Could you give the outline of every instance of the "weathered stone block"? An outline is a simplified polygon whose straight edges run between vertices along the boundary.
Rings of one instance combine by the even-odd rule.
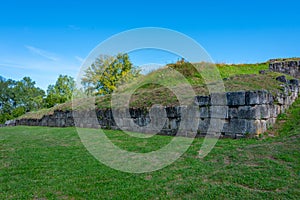
[[[258,106],[242,106],[238,108],[238,118],[241,119],[260,119],[260,110]]]
[[[228,112],[228,118],[237,118],[238,116],[238,108],[236,107],[229,107]]]
[[[208,118],[209,116],[209,112],[210,108],[206,106],[207,107],[200,107],[200,118]]]
[[[222,132],[232,133],[237,134],[241,134],[252,133],[253,131],[251,125],[251,121],[255,121],[254,120],[240,119],[231,119],[227,122],[229,123],[224,124],[224,127]]]
[[[276,80],[281,82],[284,83],[288,83],[288,81],[284,75],[276,77]]]
[[[66,126],[69,127],[75,126],[74,119],[72,118],[67,118],[66,121]]]
[[[210,96],[196,96],[195,99],[195,104],[201,107],[202,106],[209,106],[211,102],[210,101]]]
[[[269,105],[258,105],[257,107],[259,108],[260,112],[260,119],[266,119],[270,118],[270,112]]]
[[[169,124],[169,128],[171,129],[175,129],[173,130],[178,129],[179,123],[180,121],[176,119],[170,119]]]
[[[222,119],[210,119],[210,124],[208,128],[208,131],[211,132],[224,132],[224,127],[228,126],[227,125],[226,123],[229,123],[226,120]]]
[[[168,118],[177,118],[181,116],[181,110],[179,106],[175,106],[177,107],[167,107],[165,108],[166,112]]]
[[[213,93],[210,95],[211,101],[211,105],[214,106],[226,106],[227,104],[227,100],[226,93]]]
[[[227,104],[228,106],[232,106],[245,105],[245,92],[243,91],[239,91],[241,92],[227,92],[226,94],[227,100]]]
[[[299,86],[299,80],[297,79],[292,79],[291,81],[290,79],[290,84],[293,85]]]
[[[269,104],[270,102],[270,95],[267,91],[263,90],[258,90],[260,91],[247,91],[245,95],[246,106],[247,105],[252,105]],[[271,100],[272,102],[272,99]]]
[[[210,119],[208,118],[202,118],[204,119],[200,119],[199,122],[198,128],[198,132],[202,133],[206,133],[210,124]]]
[[[228,108],[229,110],[228,106],[211,106],[210,109],[210,117],[213,118],[221,118],[223,119],[228,118]]]

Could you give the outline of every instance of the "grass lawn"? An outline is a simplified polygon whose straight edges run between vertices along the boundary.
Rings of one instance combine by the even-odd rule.
[[[258,139],[245,139],[237,140],[225,139],[219,140],[216,146],[208,156],[203,159],[198,158],[197,153],[203,141],[203,138],[196,138],[193,144],[185,154],[174,163],[167,167],[155,172],[140,174],[131,174],[114,170],[100,163],[89,154],[82,144],[74,128],[22,127],[0,128],[0,199],[154,199],[158,198],[167,199],[300,199],[300,193],[300,114],[300,100],[298,100],[289,111],[273,129],[269,130],[269,134],[281,133],[277,136]],[[136,138],[131,140],[119,131],[105,131],[108,136],[118,145],[125,149],[137,152],[143,152],[158,148],[169,142],[170,137],[164,136],[156,136],[149,139]]]

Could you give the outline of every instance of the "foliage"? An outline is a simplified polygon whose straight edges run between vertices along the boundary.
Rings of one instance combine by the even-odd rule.
[[[41,89],[35,86],[35,82],[28,77],[24,77],[21,81],[17,81],[9,79],[7,80],[0,76],[0,123],[4,123],[6,120],[13,119],[25,114],[27,112],[40,110],[46,107],[53,107],[54,105],[63,103],[72,99],[72,94],[75,90],[75,82],[73,78],[69,76],[60,75],[56,81],[55,85],[49,85],[46,98],[45,97],[45,92]]]
[[[63,103],[67,101],[71,100],[73,92],[75,91],[75,82],[73,78],[69,76],[65,75],[59,75],[59,76],[55,84],[56,85],[49,85],[47,91],[47,96],[45,100],[46,107],[50,108],[57,104]]]
[[[4,123],[7,120],[18,117],[18,116],[22,115],[26,112],[34,110],[40,110],[43,106],[43,99],[45,92],[41,89],[35,86],[35,82],[28,77],[24,77],[21,81],[16,81],[9,79],[7,80],[0,76],[0,123]]]
[[[91,66],[86,69],[84,76],[82,79],[82,83],[85,89],[88,94],[97,95],[103,95],[112,93],[116,89],[118,85],[129,81],[138,76],[139,76],[140,72],[135,66],[131,63],[127,54],[118,54],[117,56],[113,56],[103,55],[99,56]]]

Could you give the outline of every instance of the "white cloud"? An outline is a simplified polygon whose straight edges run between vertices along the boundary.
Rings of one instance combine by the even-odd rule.
[[[38,55],[50,60],[54,61],[58,61],[59,59],[56,55],[47,51],[31,46],[27,45],[25,45],[25,49],[26,48],[31,52]]]
[[[21,69],[26,69],[26,67],[24,65],[16,63],[8,62],[0,62],[0,67],[7,67]]]
[[[75,56],[75,59],[81,63],[85,62],[84,61],[84,59],[83,58],[79,56]]]

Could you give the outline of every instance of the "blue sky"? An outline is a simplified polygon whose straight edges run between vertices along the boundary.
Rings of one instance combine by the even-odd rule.
[[[300,56],[300,16],[299,11],[300,5],[299,1],[258,1],[254,0],[250,1],[188,1],[164,1],[160,0],[144,1],[77,1],[18,1],[1,1],[0,12],[0,75],[7,78],[20,79],[25,76],[30,76],[41,88],[46,89],[48,85],[55,82],[59,74],[65,74],[76,77],[83,59],[88,56],[89,52],[102,41],[120,32],[135,28],[146,27],[161,27],[176,30],[194,39],[205,48],[215,62],[236,63],[249,63],[266,61],[271,58]],[[172,60],[158,54],[142,54],[133,56],[133,64],[140,65],[147,63],[165,63]]]

